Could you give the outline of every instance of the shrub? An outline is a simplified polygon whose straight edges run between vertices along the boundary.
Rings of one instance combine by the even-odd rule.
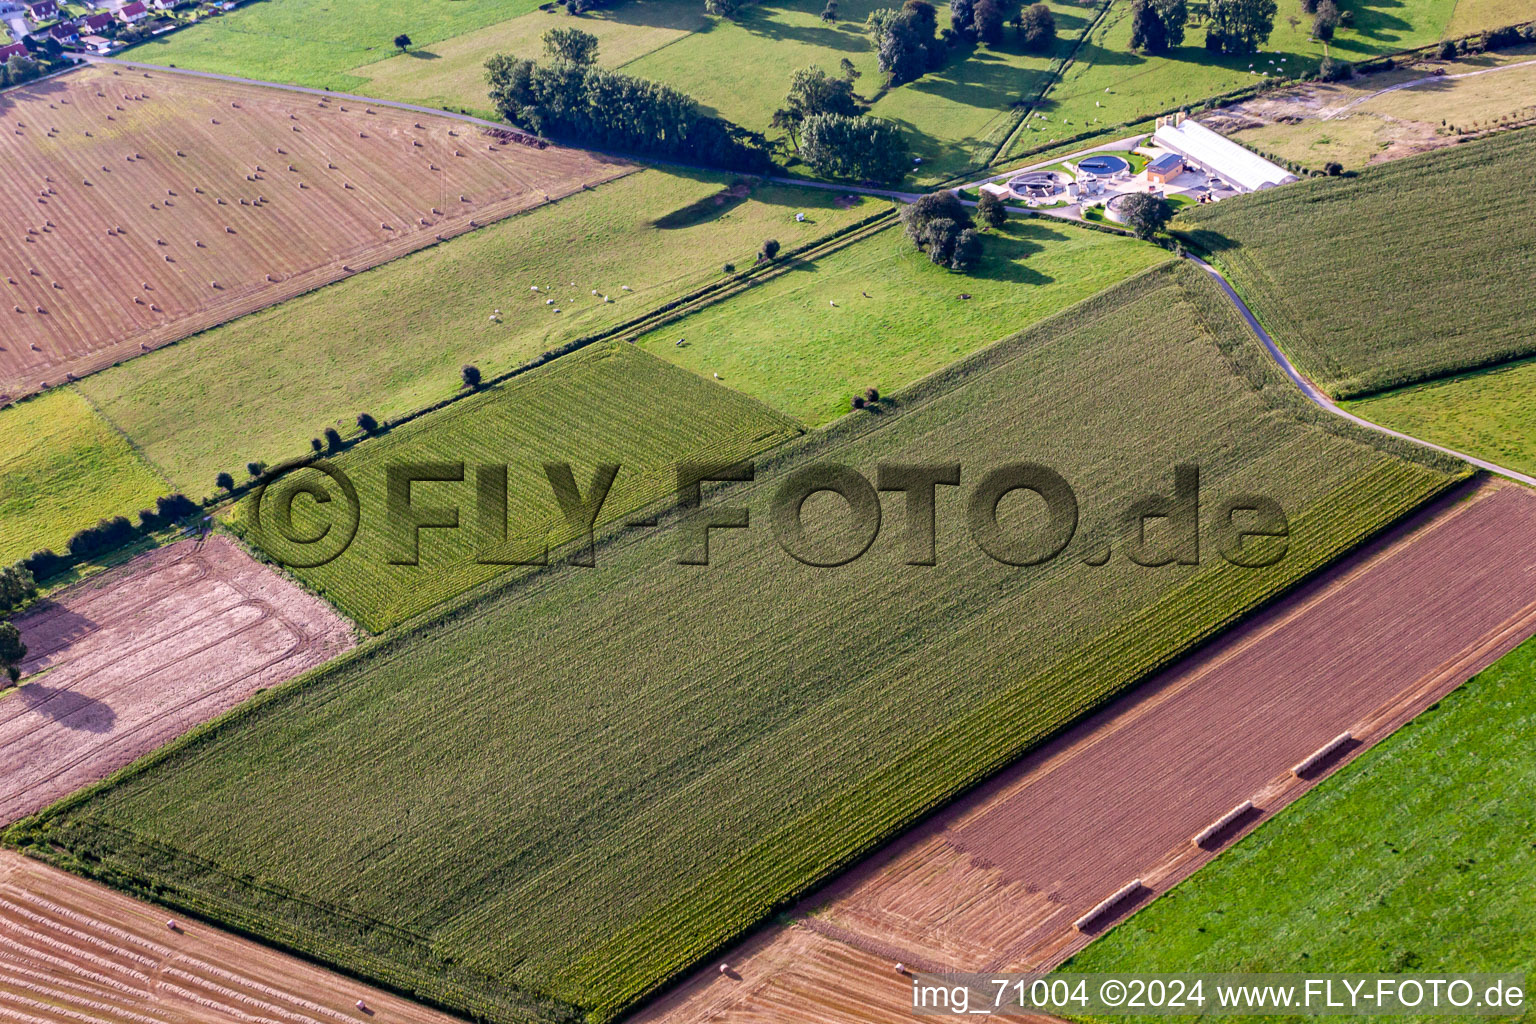
[[[851,404],[853,409],[857,410],[865,408],[866,403],[865,397],[856,395],[852,399]]]
[[[1343,171],[1343,167],[1341,163],[1336,161],[1329,161],[1324,166],[1324,173],[1330,176],[1337,176],[1341,175]]]
[[[18,563],[30,572],[35,578],[42,579],[50,577],[63,570],[67,565],[68,559],[56,553],[50,549],[40,549]]]
[[[865,390],[865,396],[868,402],[878,402],[880,399],[880,393],[876,387],[871,386]]]
[[[480,386],[482,379],[481,371],[476,366],[467,364],[461,368],[461,378],[464,386],[472,389],[476,389]]]
[[[735,273],[736,269],[735,265],[732,263],[725,263],[723,269],[724,273],[730,274]]]
[[[67,551],[76,559],[87,558],[119,547],[135,538],[137,534],[132,524],[126,517],[118,516],[111,519],[102,519],[94,526],[77,531],[67,542]]]
[[[312,438],[311,445],[314,452],[319,453],[323,451],[323,442],[318,438]]]
[[[246,468],[249,476],[253,477],[258,477],[263,473],[266,468],[266,464],[259,461],[252,461],[247,463]]]
[[[1325,82],[1335,82],[1351,79],[1354,74],[1354,67],[1347,62],[1336,59],[1330,56],[1323,59],[1319,65],[1318,79]]]
[[[983,224],[992,228],[1000,228],[1007,220],[1008,212],[1003,202],[990,192],[982,192],[977,209],[978,216]]]
[[[1457,45],[1455,41],[1451,40],[1445,40],[1439,46],[1437,53],[1438,59],[1445,61],[1454,60],[1457,55]]]
[[[759,261],[770,261],[776,258],[781,249],[780,243],[775,239],[768,239],[763,242],[759,252]]]
[[[342,448],[343,440],[338,431],[334,428],[329,427],[324,430],[324,436],[328,447],[331,452],[337,452]]]
[[[378,422],[373,416],[367,413],[360,413],[356,418],[356,425],[365,433],[370,434],[378,429]]]
[[[227,472],[220,472],[216,477],[215,483],[216,487],[229,491],[233,489],[234,485],[234,480],[231,474]]]

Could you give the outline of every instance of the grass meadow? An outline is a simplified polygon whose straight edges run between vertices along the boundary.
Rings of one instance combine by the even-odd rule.
[[[908,242],[897,224],[874,237],[810,262],[642,337],[638,343],[656,354],[742,391],[814,427],[849,412],[851,397],[870,386],[891,392],[1004,335],[1015,332],[1167,258],[1165,250],[1126,238],[1053,222],[1045,218],[1015,216],[999,231],[986,233],[983,259],[977,269],[960,275],[934,265]]]
[[[1164,56],[1144,55],[1130,51],[1131,5],[1122,1],[1112,4],[1025,126],[1011,138],[1004,155],[1016,155],[1049,146],[1053,141],[1103,127],[1132,122],[1254,84],[1262,73],[1298,75],[1315,69],[1325,52],[1324,45],[1310,37],[1311,17],[1302,12],[1300,0],[1280,0],[1273,33],[1260,54],[1244,56],[1212,55],[1206,51],[1204,26],[1192,20],[1183,45]],[[1340,30],[1326,52],[1350,62],[1433,42],[1441,38],[1456,5],[1455,0],[1407,0],[1380,4],[1367,1],[1339,5],[1354,11],[1355,27]]]
[[[1510,284],[1536,278],[1536,222],[1531,191],[1520,184],[1536,156],[1536,133],[1513,132],[1365,169],[1356,179],[1317,179],[1179,214],[1173,225],[1196,245],[1212,253],[1277,340],[1305,373],[1336,398],[1350,398],[1536,352],[1525,291]]]
[[[1408,154],[1400,149],[1388,152],[1393,147],[1454,143],[1454,129],[1479,132],[1507,118],[1522,121],[1536,117],[1536,65],[1511,68],[1465,78],[1441,80],[1376,96],[1371,95],[1386,86],[1426,77],[1432,66],[1425,64],[1357,78],[1332,85],[1310,87],[1313,94],[1327,93],[1326,106],[1361,101],[1343,116],[1327,120],[1309,118],[1296,123],[1274,123],[1234,133],[1235,140],[1257,150],[1312,167],[1322,167],[1327,161],[1338,161],[1349,169],[1358,169],[1373,161]],[[1530,61],[1536,54],[1534,46],[1434,65],[1454,76]]]
[[[1527,825],[1536,772],[1531,746],[1536,732],[1536,641],[1527,641],[1254,832],[1220,857],[1070,960],[1062,969],[1074,972],[1311,972],[1324,963],[1330,972],[1432,976],[1448,972],[1529,972],[1536,969],[1536,906],[1529,898],[1530,878],[1536,874],[1536,848]]]
[[[618,342],[591,346],[395,430],[334,460],[356,487],[363,512],[357,537],[342,556],[319,567],[292,570],[302,581],[364,627],[379,632],[510,569],[507,564],[478,564],[477,465],[507,467],[505,537],[509,556],[525,563],[576,537],[562,518],[543,464],[567,462],[583,497],[590,499],[594,470],[603,463],[621,466],[602,505],[598,525],[619,519],[675,493],[679,462],[736,464],[799,433],[797,425],[754,401]],[[462,482],[426,481],[411,488],[415,505],[459,507],[460,528],[421,531],[418,565],[390,564],[400,549],[399,532],[387,510],[385,472],[394,465],[465,462]],[[301,529],[323,526],[325,519],[304,523],[316,507],[296,505]],[[234,521],[246,523],[251,499],[246,499]],[[305,481],[306,472],[287,478],[288,483]]]
[[[44,547],[63,552],[70,535],[106,516],[133,515],[170,489],[78,393],[66,388],[54,389],[0,411],[0,553],[0,566],[7,565]]]
[[[483,1018],[611,1021],[638,999],[956,793],[1444,488],[1462,470],[1390,455],[1373,439],[1302,404],[1209,280],[1184,263],[1142,274],[898,393],[880,412],[847,417],[759,459],[754,480],[709,492],[706,512],[745,507],[750,528],[710,530],[708,566],[679,564],[686,537],[675,520],[615,533],[588,570],[557,566],[483,594],[430,622],[374,643],[141,761],[135,769],[8,831],[7,840],[40,856]],[[1077,533],[1060,558],[1030,568],[1005,565],[984,556],[963,525],[964,489],[939,488],[934,565],[914,566],[899,495],[885,495],[885,525],[863,556],[836,569],[800,564],[778,545],[768,506],[791,470],[838,463],[873,476],[878,461],[961,462],[965,487],[1021,455],[1049,465],[1071,482],[1081,508]],[[1179,462],[1200,463],[1205,496],[1261,492],[1279,500],[1291,521],[1287,554],[1269,569],[1235,569],[1208,550],[1202,565],[1146,570],[1123,557],[1121,514],[1133,499],[1167,490]],[[827,563],[856,552],[867,534],[849,527],[844,503],[822,493],[802,506],[810,558]],[[1005,536],[1035,535],[1039,503],[1016,494],[997,505]],[[1095,568],[1106,542],[1118,553]]]
[[[1485,370],[1381,393],[1346,405],[1349,410],[1367,419],[1531,475],[1536,475],[1536,361],[1524,360]]]
[[[763,239],[775,236],[788,250],[878,210],[876,200],[843,205],[832,193],[759,185],[746,196],[725,196],[728,178],[700,173],[647,170],[400,259],[84,379],[79,386],[178,487],[195,496],[210,494],[218,471],[241,475],[247,461],[277,462],[308,453],[310,440],[329,426],[353,436],[357,414],[367,412],[381,422],[451,396],[460,389],[460,365],[473,362],[488,377],[513,368],[563,343],[616,325],[718,278],[726,261],[749,266]]]

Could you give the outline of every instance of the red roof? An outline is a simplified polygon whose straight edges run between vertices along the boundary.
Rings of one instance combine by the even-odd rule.
[[[130,17],[147,14],[147,9],[145,4],[140,0],[134,0],[134,2],[127,4],[120,9],[119,14],[125,18]]]
[[[64,39],[76,36],[78,35],[78,29],[72,21],[62,21],[55,25],[50,30],[50,35],[57,39]]]
[[[113,21],[112,15],[108,13],[98,13],[86,17],[83,23],[86,28],[94,32],[98,32],[112,25]]]
[[[28,5],[29,12],[33,13],[34,19],[39,16],[47,16],[57,12],[58,8],[57,3],[53,0],[39,0],[39,2],[33,3]]]
[[[29,57],[30,55],[24,44],[18,42],[0,47],[0,61],[4,61],[8,60],[13,56]]]

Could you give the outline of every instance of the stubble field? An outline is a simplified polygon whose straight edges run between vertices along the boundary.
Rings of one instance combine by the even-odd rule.
[[[630,171],[631,165],[560,147],[539,148],[499,142],[476,126],[425,115],[151,71],[92,68],[6,92],[0,106],[7,130],[0,134],[0,160],[8,186],[0,195],[0,219],[10,226],[0,247],[5,342],[0,353],[0,403],[85,374],[470,229]]]

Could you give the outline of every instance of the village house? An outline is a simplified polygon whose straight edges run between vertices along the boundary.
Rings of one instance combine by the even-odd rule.
[[[0,46],[0,65],[14,57],[30,58],[30,53],[22,42],[16,42],[4,46]]]
[[[59,22],[50,28],[48,35],[62,44],[72,44],[78,41],[79,35],[79,28],[71,21],[65,20]]]
[[[40,0],[27,6],[27,16],[34,24],[46,22],[59,16],[59,8],[56,0]]]
[[[114,18],[110,13],[100,12],[85,17],[81,22],[82,31],[95,35],[99,35],[110,29],[114,24]]]
[[[148,10],[143,0],[135,0],[121,8],[118,13],[119,18],[125,23],[130,24],[138,23],[148,17]]]

